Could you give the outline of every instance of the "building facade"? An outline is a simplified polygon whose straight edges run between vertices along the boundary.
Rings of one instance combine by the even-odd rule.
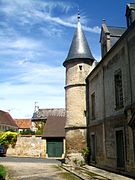
[[[43,130],[45,125],[48,118],[48,116],[65,116],[65,109],[63,108],[53,108],[41,109],[37,108],[36,110],[36,107],[31,120],[32,122],[32,128],[36,133],[39,132],[41,134],[43,134]]]
[[[44,128],[44,131],[42,137],[45,141],[45,150],[46,158],[57,159],[64,159],[65,157],[65,118],[66,120],[65,116],[60,115],[62,116],[54,115],[56,116],[48,116],[46,124]]]
[[[135,23],[135,4],[128,4],[126,11],[127,25],[127,29],[122,28],[110,27],[106,25],[105,21],[103,21],[100,41],[101,43],[102,59],[94,69],[89,75],[86,80],[87,84],[87,92],[88,134],[88,144],[90,147],[91,152],[90,163],[96,166],[118,172],[124,173],[135,177],[135,89]]]
[[[31,119],[15,119],[15,121],[18,127],[18,131],[21,132],[32,131],[32,123]]]
[[[18,127],[16,123],[15,122],[15,121],[8,112],[7,112],[0,110],[0,132],[9,131],[7,130],[11,131],[10,130],[17,132],[15,131],[18,131]]]

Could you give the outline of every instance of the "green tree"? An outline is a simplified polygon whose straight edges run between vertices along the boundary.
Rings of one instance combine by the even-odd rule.
[[[35,135],[35,132],[29,129],[27,129],[22,131],[19,133],[22,135]]]

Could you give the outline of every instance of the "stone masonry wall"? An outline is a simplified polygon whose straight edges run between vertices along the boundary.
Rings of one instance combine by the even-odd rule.
[[[74,153],[73,157],[76,154],[80,154],[82,151],[86,146],[86,132],[85,134],[86,128],[86,83],[85,81],[88,74],[89,74],[92,67],[88,64],[80,61],[78,61],[71,63],[67,64],[66,69],[66,117],[66,147],[67,153],[68,155]]]
[[[9,147],[7,151],[7,155],[13,156],[28,157],[45,157],[45,151],[46,153],[45,148],[46,148],[45,145],[46,144],[44,139],[41,138],[43,137],[37,136],[18,136],[17,140],[16,145],[14,148],[10,147]]]

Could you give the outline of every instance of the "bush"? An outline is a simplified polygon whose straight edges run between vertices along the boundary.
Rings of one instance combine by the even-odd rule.
[[[10,144],[13,148],[15,146],[17,139],[17,133],[15,132],[6,131],[8,132],[4,132],[0,133],[0,144],[2,145],[6,148],[10,147],[9,146]]]
[[[0,179],[3,180],[5,179],[6,175],[6,170],[4,166],[0,165]]]
[[[22,131],[19,133],[22,135],[35,135],[35,132],[29,129],[27,129]]]
[[[90,155],[90,149],[91,148],[87,147],[83,149],[82,154],[82,155],[84,159],[87,164],[89,163]]]

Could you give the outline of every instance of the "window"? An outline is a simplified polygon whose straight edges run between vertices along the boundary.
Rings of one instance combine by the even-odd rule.
[[[79,65],[80,72],[82,69],[82,65]]]
[[[95,119],[95,94],[94,92],[91,96],[91,102],[92,114],[92,119]]]
[[[118,70],[115,74],[114,78],[115,84],[115,95],[116,109],[122,108],[123,106],[123,96],[122,81],[122,74],[121,70]]]

